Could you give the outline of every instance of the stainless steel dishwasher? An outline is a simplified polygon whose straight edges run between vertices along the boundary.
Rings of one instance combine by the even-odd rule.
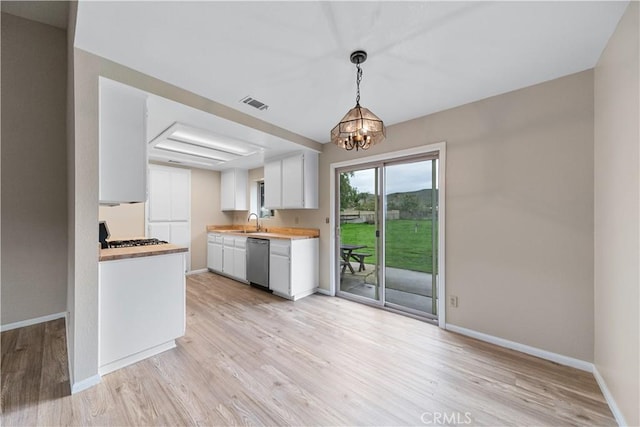
[[[269,290],[269,258],[270,254],[269,245],[269,239],[250,238],[247,239],[247,263],[246,280],[252,285],[260,288],[264,290]]]

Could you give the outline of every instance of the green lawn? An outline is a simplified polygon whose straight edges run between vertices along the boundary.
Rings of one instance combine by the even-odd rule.
[[[386,235],[386,250],[387,266],[416,271],[432,273],[432,233],[431,220],[391,220],[387,222]],[[371,224],[348,224],[341,224],[341,240],[342,244],[366,245],[367,248],[359,249],[357,252],[374,254],[375,242],[375,226]],[[374,262],[370,257],[368,262]]]

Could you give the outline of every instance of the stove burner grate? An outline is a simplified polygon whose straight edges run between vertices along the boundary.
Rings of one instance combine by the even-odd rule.
[[[132,247],[165,244],[169,243],[168,242],[160,240],[156,238],[152,238],[148,239],[121,240],[108,241],[108,248],[117,248]]]

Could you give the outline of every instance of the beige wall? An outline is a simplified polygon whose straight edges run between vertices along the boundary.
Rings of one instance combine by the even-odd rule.
[[[145,203],[133,203],[129,204],[123,204],[115,206],[99,206],[99,221],[106,221],[110,234],[110,240],[121,240],[135,238],[140,238],[145,236]]]
[[[66,90],[67,79],[66,32],[54,27],[2,13],[2,107],[4,111],[1,128],[3,145],[1,165],[2,229],[2,325],[66,311],[67,256],[66,125]]]
[[[446,319],[448,323],[586,361],[593,361],[593,138],[593,76],[590,70],[388,127],[387,140],[364,153],[347,152],[328,145],[320,157],[320,209],[302,218],[301,225],[316,224],[321,228],[321,287],[329,287],[329,227],[323,221],[329,214],[329,170],[331,163],[438,142],[446,141],[446,294],[459,296],[459,308],[447,308]]]
[[[631,2],[596,66],[594,83],[595,89],[595,316],[597,320],[595,331],[595,365],[616,402],[628,425],[640,426],[640,353],[639,348],[640,332],[639,325],[640,275],[639,271],[640,249],[640,147],[639,24],[640,8],[638,2]]]
[[[68,316],[65,323],[66,327],[67,350],[69,366],[70,384],[74,385],[75,347],[75,312],[73,308],[75,304],[75,195],[75,141],[75,116],[74,51],[73,47],[77,14],[77,2],[70,2],[68,18],[67,41],[67,95],[66,118],[66,141],[67,171],[67,227],[68,231],[67,264],[67,304]]]

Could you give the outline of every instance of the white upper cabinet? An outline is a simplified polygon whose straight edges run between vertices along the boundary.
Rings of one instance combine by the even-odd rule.
[[[148,222],[182,222],[189,221],[190,213],[190,171],[185,169],[173,168],[155,165],[149,165],[149,189]]]
[[[278,160],[266,162],[264,168],[265,190],[265,207],[272,209],[318,209],[318,154],[314,152],[304,152]]]
[[[221,189],[220,193],[221,197],[221,210],[226,211],[247,210],[247,198],[248,176],[248,171],[245,169],[230,169],[221,172]]]
[[[278,160],[265,163],[264,168],[264,204],[266,208],[273,209],[281,208],[281,198],[282,188],[281,179],[282,181],[281,172],[281,161]]]
[[[185,221],[189,220],[190,202],[190,174],[185,173],[181,170],[177,172],[175,170],[171,175],[170,197],[171,201],[171,221]]]
[[[149,221],[171,221],[172,215],[172,200],[171,193],[167,194],[167,189],[172,188],[171,182],[172,180],[171,172],[168,170],[150,167],[149,170],[149,179],[150,183],[149,188]]]
[[[289,208],[304,207],[304,195],[304,160],[303,158],[304,154],[298,155],[282,159],[282,208]]]
[[[99,87],[99,202],[103,204],[111,204],[137,202],[144,202],[147,198],[147,155],[146,132],[146,94],[124,85],[104,78],[100,78]]]

